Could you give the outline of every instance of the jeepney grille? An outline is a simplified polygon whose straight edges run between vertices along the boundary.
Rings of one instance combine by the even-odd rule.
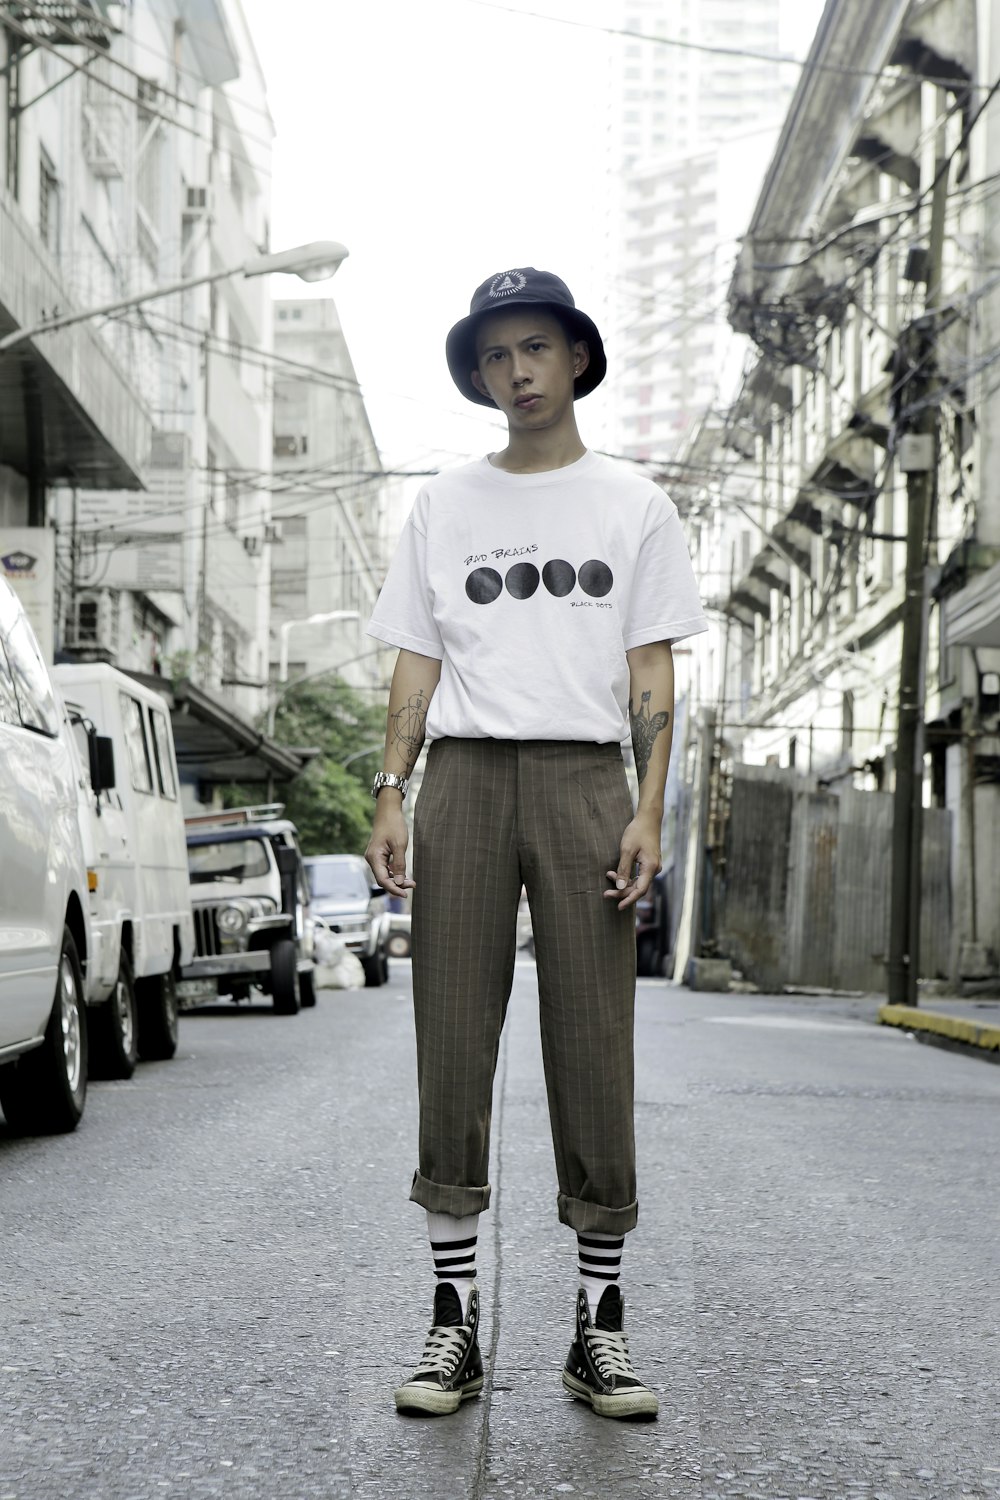
[[[219,955],[222,950],[217,918],[217,907],[213,905],[195,906],[194,913],[196,953],[197,957],[211,957]]]

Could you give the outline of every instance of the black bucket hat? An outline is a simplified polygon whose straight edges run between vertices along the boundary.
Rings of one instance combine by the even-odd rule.
[[[469,315],[452,328],[446,339],[446,356],[452,378],[462,394],[475,403],[489,407],[496,407],[491,398],[480,393],[472,382],[471,373],[478,365],[475,344],[478,324],[488,314],[514,307],[534,305],[551,308],[575,339],[586,340],[589,350],[588,368],[575,380],[575,400],[587,395],[600,384],[606,374],[607,364],[602,338],[594,322],[577,308],[567,285],[555,275],[528,267],[498,272],[478,288],[472,297]]]

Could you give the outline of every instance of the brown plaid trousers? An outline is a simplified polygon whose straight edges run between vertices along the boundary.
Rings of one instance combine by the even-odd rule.
[[[537,964],[542,1052],[557,1173],[559,1218],[578,1232],[622,1233],[634,1227],[637,1216],[633,1112],[635,957],[634,912],[603,898],[605,871],[618,865],[620,838],[633,812],[619,745],[575,742],[444,739],[432,743],[414,814],[414,878],[412,959],[419,1093],[419,1163],[410,1197],[427,1209],[461,1217],[487,1208],[492,1091],[500,1038],[513,979],[517,910],[522,882],[530,903]]]

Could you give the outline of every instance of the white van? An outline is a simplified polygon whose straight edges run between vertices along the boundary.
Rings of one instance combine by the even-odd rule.
[[[22,607],[9,583],[0,575],[0,1105],[10,1127],[22,1131],[63,1131],[75,1129],[85,1107],[88,1060],[88,1039],[84,979],[91,954],[86,868],[79,829],[75,756],[69,728]]]
[[[178,1037],[177,976],[195,952],[185,832],[172,731],[163,696],[115,668],[99,663],[57,665],[51,675],[65,700],[80,751],[82,787],[80,805],[83,843],[92,875],[91,909],[94,955],[88,976],[92,1049],[96,1072],[105,1077],[130,1077],[138,1057],[161,1060],[175,1055]]]

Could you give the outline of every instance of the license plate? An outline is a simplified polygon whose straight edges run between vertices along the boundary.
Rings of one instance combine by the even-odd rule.
[[[218,997],[218,986],[217,981],[211,978],[180,980],[175,987],[179,1000],[198,1001]]]

